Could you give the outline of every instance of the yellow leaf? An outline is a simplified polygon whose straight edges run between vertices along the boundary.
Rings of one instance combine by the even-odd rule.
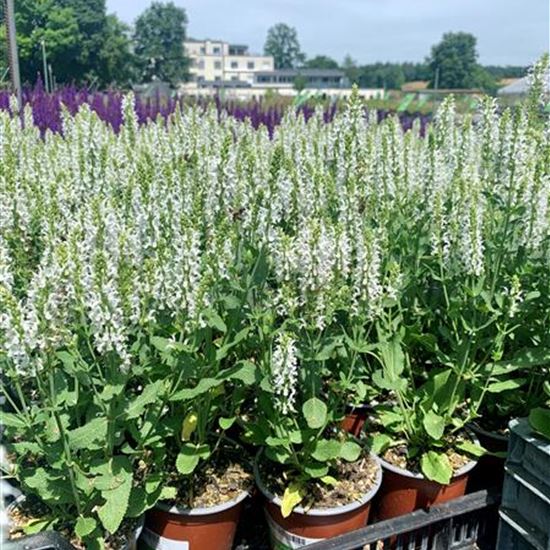
[[[338,484],[338,480],[336,480],[333,476],[327,475],[325,477],[324,475],[321,479],[322,482],[328,485],[337,486]]]
[[[281,506],[281,513],[284,518],[288,517],[292,512],[295,506],[296,506],[304,499],[305,493],[301,484],[296,482],[293,482],[286,488],[282,499]]]
[[[181,437],[182,441],[188,441],[195,430],[197,426],[198,420],[198,415],[194,412],[190,412],[185,418],[182,424]]]

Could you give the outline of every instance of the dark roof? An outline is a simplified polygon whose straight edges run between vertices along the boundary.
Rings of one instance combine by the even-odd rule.
[[[202,88],[208,87],[212,87],[216,88],[220,87],[229,88],[250,88],[251,84],[247,81],[233,80],[229,80],[209,81],[203,80],[201,81],[197,81],[198,86]]]
[[[302,68],[300,69],[278,69],[271,71],[260,71],[254,72],[255,76],[285,76],[294,77],[298,76],[311,77],[345,77],[345,72],[338,69],[316,69]]]

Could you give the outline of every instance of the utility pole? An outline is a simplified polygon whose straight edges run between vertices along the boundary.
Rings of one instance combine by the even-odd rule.
[[[45,42],[42,38],[41,43],[42,54],[43,66],[43,79],[46,92],[47,93],[49,93],[48,77],[47,58],[46,53]]]
[[[438,90],[439,86],[439,74],[440,72],[439,67],[436,67],[435,74],[434,90]]]
[[[19,109],[22,110],[22,94],[20,77],[19,62],[16,38],[16,32],[14,12],[14,0],[5,0],[5,19],[8,47],[8,58],[13,92],[17,98]]]

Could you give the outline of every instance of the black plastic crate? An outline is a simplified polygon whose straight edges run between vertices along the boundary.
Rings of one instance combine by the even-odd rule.
[[[479,491],[433,507],[427,510],[421,510],[399,517],[373,524],[349,533],[307,546],[308,550],[383,550],[387,549],[398,550],[456,550],[469,549],[494,550],[498,520],[498,508],[500,501],[500,490],[495,489],[488,491]]]

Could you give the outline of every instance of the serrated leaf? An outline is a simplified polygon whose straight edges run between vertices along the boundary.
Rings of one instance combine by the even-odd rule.
[[[353,441],[346,441],[341,445],[340,456],[341,458],[349,462],[354,462],[358,459],[361,454],[362,450],[361,446]]]
[[[436,414],[433,410],[429,410],[424,416],[423,421],[423,425],[425,429],[429,436],[436,440],[440,440],[443,436],[445,427],[445,423],[444,418]]]
[[[79,516],[76,522],[74,531],[77,536],[82,539],[88,535],[93,532],[97,525],[96,518]]]
[[[446,454],[430,451],[422,455],[421,460],[421,469],[426,478],[441,484],[446,485],[450,483],[452,477],[453,471],[452,467]]]
[[[327,406],[320,399],[313,397],[305,402],[302,407],[302,411],[309,427],[313,429],[319,429],[325,425],[327,417]]]
[[[9,413],[2,411],[0,415],[0,424],[3,425],[20,429],[26,428],[26,424],[22,416],[16,415],[18,414]]]
[[[281,502],[281,513],[284,518],[288,517],[292,512],[292,511],[303,499],[305,495],[304,491],[301,484],[296,482],[292,482],[285,490]]]
[[[122,483],[113,489],[102,491],[102,497],[106,500],[102,506],[98,507],[97,512],[103,526],[109,533],[113,534],[117,531],[125,516],[128,508],[130,494],[132,487],[132,476],[131,472],[118,473],[123,476]]]
[[[70,448],[74,450],[89,449],[93,450],[96,449],[103,448],[107,436],[108,424],[107,418],[103,417],[99,417],[93,419],[84,425],[68,432],[69,444]]]

